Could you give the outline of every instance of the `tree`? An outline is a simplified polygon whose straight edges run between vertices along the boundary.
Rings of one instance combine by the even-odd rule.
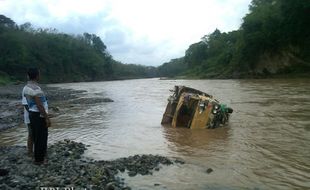
[[[27,22],[19,26],[19,29],[26,32],[34,32],[34,30],[30,22]]]
[[[98,35],[85,33],[82,35],[72,35],[61,33],[52,28],[42,28],[34,29],[29,22],[15,27],[14,21],[2,15],[0,27],[0,71],[6,75],[19,80],[25,80],[25,73],[28,67],[39,67],[43,75],[42,82],[58,82],[87,81],[108,80],[118,78],[132,78],[147,77],[153,73],[153,70],[141,65],[125,65],[114,60],[107,50],[106,46]]]
[[[0,26],[11,28],[15,28],[14,29],[16,28],[16,23],[12,20],[9,18],[3,15],[0,15]]]

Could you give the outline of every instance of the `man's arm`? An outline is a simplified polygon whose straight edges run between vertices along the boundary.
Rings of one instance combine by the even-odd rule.
[[[34,99],[38,109],[39,109],[39,111],[43,116],[45,119],[47,126],[48,127],[50,127],[51,123],[47,113],[46,112],[42,103],[39,97],[38,96],[34,96]]]

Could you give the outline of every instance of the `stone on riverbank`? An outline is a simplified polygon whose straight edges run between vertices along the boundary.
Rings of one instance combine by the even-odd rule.
[[[0,175],[0,189],[34,189],[40,187],[73,187],[76,189],[84,188],[91,189],[129,189],[131,188],[126,186],[123,180],[116,176],[120,172],[126,172],[130,176],[134,176],[138,174],[143,175],[152,174],[159,165],[168,165],[176,163],[168,158],[156,155],[137,155],[118,159],[111,161],[92,161],[86,158],[83,158],[82,155],[87,147],[83,144],[68,140],[64,140],[49,146],[48,151],[48,164],[39,166],[33,164],[32,159],[27,156],[26,147],[15,146],[9,147],[0,147],[0,171],[4,171],[6,175]]]
[[[71,104],[95,104],[107,102],[115,102],[112,99],[108,98],[102,98],[96,97],[98,98],[82,98],[74,99],[68,102]]]

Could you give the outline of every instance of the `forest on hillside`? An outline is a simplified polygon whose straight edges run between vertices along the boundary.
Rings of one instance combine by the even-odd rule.
[[[183,57],[173,59],[157,67],[146,66],[133,64],[124,64],[113,59],[106,46],[98,35],[86,33],[78,35],[61,33],[54,29],[35,28],[29,23],[18,25],[11,19],[4,15],[0,15],[0,84],[5,84],[11,81],[25,81],[27,68],[32,67],[39,67],[43,75],[42,81],[47,83],[64,82],[94,81],[154,77],[205,78],[261,78],[277,76],[293,77],[298,76],[310,76],[310,1],[276,0],[253,0],[249,6],[249,13],[244,16],[242,24],[238,30],[227,32],[222,32],[217,29],[213,32],[202,37],[200,41],[189,46]]]
[[[124,64],[115,60],[109,53],[106,46],[99,36],[93,34],[85,33],[81,35],[71,35],[59,32],[55,29],[46,29],[40,28],[36,29],[32,27],[31,23],[26,23],[18,26],[13,20],[3,15],[0,15],[0,83],[6,83],[10,81],[25,81],[27,69],[31,67],[38,67],[42,73],[42,80],[49,83],[58,82],[67,82],[90,81],[121,79],[138,78],[152,77],[156,76],[156,68],[133,64]]]
[[[227,32],[222,32],[217,29],[212,33],[202,37],[200,42],[190,45],[183,57],[174,59],[158,67],[159,76],[194,78],[240,78],[267,77],[279,75],[284,76],[309,76],[310,70],[310,1],[306,1],[300,0],[296,1],[290,0],[253,0],[249,7],[249,13],[244,16],[241,26],[238,30]]]

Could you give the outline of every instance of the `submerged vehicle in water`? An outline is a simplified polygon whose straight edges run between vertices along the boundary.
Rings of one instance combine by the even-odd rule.
[[[214,97],[204,92],[191,88],[183,86],[175,86],[174,90],[172,90],[173,94],[168,99],[168,103],[164,114],[162,119],[161,124],[166,125],[170,125],[173,127],[184,127],[194,129],[198,129],[207,128],[211,129],[216,128],[227,123],[229,119],[230,114],[233,112],[233,108],[228,107],[224,104],[220,104]]]

